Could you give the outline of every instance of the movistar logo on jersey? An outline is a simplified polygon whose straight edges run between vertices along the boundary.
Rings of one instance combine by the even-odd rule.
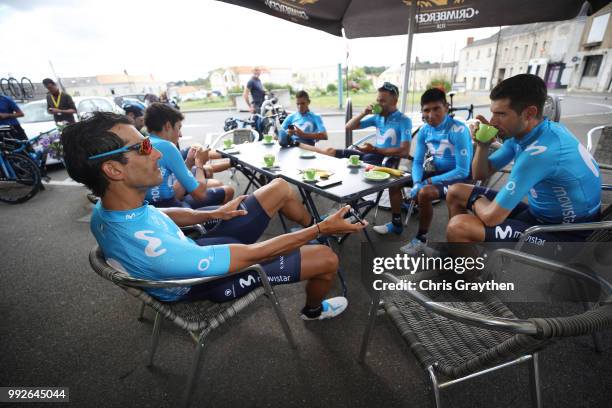
[[[576,216],[574,206],[566,190],[561,186],[553,186],[552,189],[558,202],[561,207],[561,211],[563,219],[563,223],[574,223]]]
[[[143,240],[147,242],[144,252],[147,257],[157,257],[163,255],[166,251],[166,249],[158,249],[161,247],[162,243],[161,239],[157,238],[158,237],[147,236],[147,234],[154,234],[155,231],[149,230],[143,231],[138,231],[134,233],[134,237],[138,239]]]
[[[397,135],[395,131],[395,129],[391,128],[385,131],[381,136],[380,132],[381,131],[377,129],[378,137],[377,136],[378,141],[377,145],[385,145],[388,139],[389,140],[390,138],[390,144],[388,145],[395,146],[397,142]]]
[[[535,156],[543,153],[547,150],[547,146],[539,146],[537,145],[538,141],[537,139],[536,141],[527,147],[524,151],[526,152],[530,151],[533,152],[529,154],[532,156]]]

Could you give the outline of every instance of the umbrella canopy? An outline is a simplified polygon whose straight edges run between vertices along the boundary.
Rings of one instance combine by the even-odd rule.
[[[255,10],[302,25],[324,31],[341,37],[343,27],[346,38],[372,37],[407,34],[412,1],[417,1],[416,23],[414,32],[419,33],[522,24],[537,22],[564,20],[574,18],[579,12],[584,2],[579,0],[388,0],[218,0]],[[591,10],[596,11],[608,4],[611,0],[590,0]]]

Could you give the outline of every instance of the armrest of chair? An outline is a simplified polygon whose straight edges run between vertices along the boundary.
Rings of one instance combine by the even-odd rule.
[[[487,316],[454,308],[446,304],[432,301],[428,296],[415,290],[408,290],[404,292],[413,300],[429,311],[443,316],[452,320],[458,321],[465,324],[482,327],[487,329],[508,332],[518,334],[537,335],[539,332],[537,327],[531,320],[513,319]],[[401,283],[400,279],[387,272],[381,276],[394,283]]]
[[[376,136],[376,134],[374,133],[364,137],[353,143],[353,144],[348,147],[349,149],[353,149],[357,146]]]
[[[115,269],[107,263],[101,248],[96,246],[90,251],[89,258],[90,264],[95,271],[115,283],[120,285],[138,288],[166,288],[186,286],[191,286],[214,281],[220,279],[227,278],[229,274],[213,276],[194,278],[170,280],[149,280],[136,278],[132,277],[125,272]],[[265,286],[269,281],[264,269],[260,264],[253,264],[235,273],[245,272],[251,270],[256,270]]]
[[[195,238],[203,236],[206,232],[205,228],[200,224],[196,224],[192,225],[180,227],[181,231],[186,235],[193,239],[195,236]]]
[[[576,278],[582,279],[596,284],[600,286],[607,296],[612,296],[612,284],[599,276],[587,273],[576,268],[570,265],[566,265],[556,261],[516,250],[502,248],[494,251],[490,258],[490,263],[494,265],[498,258],[508,258],[529,265],[541,267],[550,271],[564,274]]]
[[[539,225],[533,226],[525,230],[520,239],[515,247],[515,250],[519,251],[529,237],[537,233],[546,232],[559,232],[582,231],[586,231],[590,230],[595,231],[612,229],[612,221],[598,221],[600,222],[582,223],[561,224],[547,225]]]

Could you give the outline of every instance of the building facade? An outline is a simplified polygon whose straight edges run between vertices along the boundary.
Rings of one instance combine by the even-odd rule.
[[[409,90],[422,91],[426,90],[432,80],[444,80],[450,83],[457,69],[457,62],[447,62],[443,63],[437,62],[423,62],[417,61],[411,64]],[[387,69],[373,81],[376,88],[380,87],[385,82],[390,82],[400,87],[402,86],[405,64],[393,66]]]
[[[151,75],[135,75],[118,74],[114,75],[101,75],[86,77],[72,77],[60,78],[61,83],[69,94],[73,96],[117,96],[131,94],[145,94],[149,93],[157,95],[166,90],[166,84],[157,80]]]
[[[574,89],[601,92],[612,92],[612,4],[610,4],[586,19],[582,32],[580,34],[578,48],[575,54],[571,59],[569,67],[572,72],[570,87]]]

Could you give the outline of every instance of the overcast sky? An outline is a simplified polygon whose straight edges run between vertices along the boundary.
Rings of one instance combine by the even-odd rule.
[[[52,75],[49,64],[51,59],[58,76],[85,76],[120,73],[126,70],[130,74],[152,74],[163,81],[201,78],[211,69],[233,65],[261,65],[281,67],[320,66],[344,63],[348,45],[351,65],[394,65],[405,61],[406,36],[347,40],[247,9],[211,0],[102,0],[0,0],[0,36],[3,40],[0,50],[0,77],[9,74],[16,77],[27,76],[36,81]],[[439,61],[451,61],[456,49],[456,57],[469,36],[484,38],[497,32],[496,28],[481,29],[417,35],[412,53],[422,60]]]

